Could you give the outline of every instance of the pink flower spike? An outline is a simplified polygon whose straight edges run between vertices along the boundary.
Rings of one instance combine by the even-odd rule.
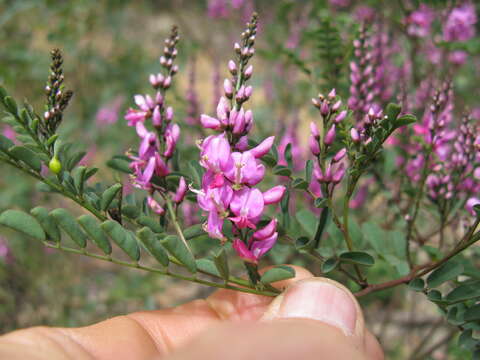
[[[324,138],[324,141],[325,145],[330,145],[334,142],[336,134],[336,125],[334,124],[328,131]]]
[[[174,200],[174,202],[178,204],[182,202],[185,197],[186,194],[188,189],[187,186],[186,182],[183,176],[180,179],[178,187],[173,200]]]
[[[281,185],[277,185],[263,193],[263,200],[265,205],[275,204],[279,202],[282,198],[286,190],[286,188],[285,187]]]
[[[275,137],[276,136],[271,136],[262,141],[260,144],[250,150],[250,151],[254,156],[256,158],[260,158],[269,152],[273,144]]]

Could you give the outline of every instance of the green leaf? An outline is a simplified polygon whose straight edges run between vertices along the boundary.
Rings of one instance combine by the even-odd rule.
[[[75,243],[81,248],[85,248],[87,243],[87,237],[82,231],[80,227],[77,223],[74,217],[68,212],[65,209],[59,208],[50,212],[50,216],[51,214],[60,228],[64,230]]]
[[[133,260],[137,262],[140,258],[140,251],[135,236],[129,231],[124,229],[118,222],[112,220],[108,220],[99,225],[119,247]]]
[[[464,269],[462,264],[454,261],[450,261],[435,270],[429,275],[427,279],[427,283],[430,288],[434,288],[438,286],[447,281],[452,280],[456,278],[463,273]]]
[[[66,162],[66,166],[65,166],[68,171],[72,171],[77,164],[85,157],[86,153],[85,151],[79,151],[81,152],[76,152],[76,153],[68,157],[67,161]]]
[[[169,259],[168,255],[162,246],[161,247],[160,241],[156,235],[152,232],[150,228],[145,227],[137,231],[137,235],[140,240],[147,250],[162,266],[167,267],[169,263]]]
[[[438,302],[442,302],[442,294],[440,291],[436,290],[432,290],[427,293],[427,298],[431,301],[436,303]]]
[[[405,115],[404,115],[395,120],[395,126],[398,127],[399,127],[411,124],[417,122],[417,118],[413,115],[409,114]]]
[[[3,152],[8,152],[9,149],[15,145],[11,140],[4,136],[0,134],[0,150],[5,151]]]
[[[3,98],[3,101],[5,106],[9,112],[15,115],[18,115],[18,107],[14,99],[10,96],[7,96]]]
[[[79,217],[77,221],[92,240],[103,252],[107,255],[111,254],[112,250],[111,244],[106,236],[100,227],[99,222],[92,216],[87,214]]]
[[[385,232],[376,224],[372,222],[363,223],[362,227],[363,233],[365,237],[371,245],[375,251],[379,254],[384,254],[385,252],[384,240],[386,239]]]
[[[150,217],[144,215],[137,217],[137,223],[143,226],[146,226],[150,228],[153,232],[158,233],[163,233],[164,231],[163,227],[160,225],[158,221]]]
[[[306,231],[309,236],[313,238],[315,235],[317,224],[317,219],[315,215],[309,210],[305,209],[302,209],[296,213],[296,218],[304,230]]]
[[[47,240],[44,231],[41,226],[34,217],[22,211],[16,210],[5,210],[0,216],[0,225],[2,225],[10,228],[39,240],[43,241]]]
[[[277,165],[273,168],[273,172],[275,175],[284,176],[290,176],[292,173],[292,171],[288,168],[285,166],[281,165]]]
[[[290,143],[288,143],[286,147],[285,146],[284,157],[287,162],[289,168],[291,169],[293,168],[292,151],[292,144]]]
[[[111,203],[116,196],[122,188],[121,184],[118,183],[113,185],[104,191],[101,197],[101,210],[106,211],[109,207]]]
[[[213,254],[213,257],[214,263],[219,273],[223,279],[227,281],[229,278],[229,268],[228,261],[225,249],[223,246],[219,251]]]
[[[312,245],[314,240],[307,237],[303,236],[296,239],[295,244],[295,248],[300,251],[309,249]]]
[[[413,290],[419,292],[423,291],[425,287],[425,281],[421,278],[416,278],[412,280],[411,280],[409,284],[407,285]]]
[[[300,178],[297,178],[292,181],[292,187],[296,189],[299,189],[304,190],[308,189],[308,185],[309,185],[305,180]]]
[[[203,169],[199,163],[198,162],[198,161],[191,160],[188,164],[188,165],[190,169],[190,173],[194,182],[194,186],[197,188],[201,188],[202,182],[203,173]]]
[[[331,258],[322,263],[321,269],[322,273],[326,274],[332,271],[338,266],[339,262],[337,258]]]
[[[39,172],[41,171],[41,161],[37,155],[32,151],[25,147],[21,146],[13,146],[13,147],[9,149],[9,152],[15,159],[20,160],[26,164],[31,168],[36,171]]]
[[[123,205],[122,208],[122,214],[131,219],[135,219],[140,215],[140,211],[136,205]]]
[[[313,161],[311,160],[307,160],[306,165],[305,171],[306,175],[305,178],[307,183],[310,183],[311,181],[313,170]]]
[[[183,230],[183,233],[186,240],[190,240],[196,238],[205,234],[202,224],[196,224]]]
[[[386,110],[385,112],[390,122],[391,121],[395,121],[397,118],[401,111],[401,107],[397,104],[391,103],[389,103],[386,108]]]
[[[170,235],[161,240],[162,245],[182,264],[192,273],[196,273],[197,269],[195,259],[192,253],[178,237],[174,235]]]
[[[339,258],[340,261],[359,265],[368,266],[373,266],[375,262],[374,258],[369,254],[365,252],[356,251],[352,251],[350,252],[345,252],[340,255]]]
[[[464,320],[467,321],[476,321],[480,320],[480,304],[477,304],[467,309],[464,315]]]
[[[285,265],[280,265],[282,266],[277,266],[266,271],[261,277],[260,281],[265,284],[267,284],[283,280],[289,279],[295,277],[295,271],[294,269],[290,267]]]
[[[473,331],[472,329],[467,329],[462,332],[458,340],[458,345],[467,349],[472,350],[473,350],[476,344],[476,340],[472,337]]]
[[[446,295],[445,300],[449,302],[461,302],[480,297],[480,287],[478,282],[471,284],[463,284],[454,289]]]
[[[215,264],[212,260],[204,258],[196,260],[196,266],[199,271],[210,273],[219,277],[222,277],[218,271],[218,270]]]
[[[47,235],[47,239],[59,243],[61,240],[61,233],[55,221],[49,214],[48,210],[42,207],[37,207],[29,211],[35,217],[42,227]]]
[[[129,166],[129,162],[123,159],[119,158],[113,158],[106,162],[109,167],[120,172],[126,173],[128,174],[132,173],[132,171]]]

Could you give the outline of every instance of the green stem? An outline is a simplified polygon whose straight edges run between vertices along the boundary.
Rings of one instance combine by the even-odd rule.
[[[212,282],[194,277],[187,276],[173,273],[166,269],[162,269],[145,266],[135,263],[131,263],[109,257],[88,252],[84,250],[75,249],[75,248],[64,247],[59,244],[54,245],[54,244],[45,243],[45,246],[66,252],[78,254],[93,258],[110,262],[115,264],[150,272],[157,273],[175,278],[213,287],[232,290],[259,295],[274,297],[279,294],[271,291],[263,291],[251,288],[233,286],[228,284]]]

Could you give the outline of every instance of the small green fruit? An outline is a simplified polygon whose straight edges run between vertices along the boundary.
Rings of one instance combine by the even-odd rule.
[[[62,166],[60,162],[57,157],[54,156],[50,161],[49,164],[49,168],[52,172],[56,174],[60,173]]]

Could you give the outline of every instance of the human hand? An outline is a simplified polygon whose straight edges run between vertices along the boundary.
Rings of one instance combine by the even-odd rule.
[[[383,353],[377,341],[365,327],[362,311],[354,297],[345,287],[329,279],[315,278],[306,270],[296,267],[296,278],[278,284],[283,287],[288,286],[286,291],[275,299],[221,289],[204,300],[198,300],[170,309],[135,313],[117,317],[84,328],[56,328],[38,327],[17,331],[0,337],[0,359],[49,360],[79,359],[84,360],[131,359],[140,360],[167,359],[171,360],[190,359],[300,359],[317,359],[321,356],[330,359],[366,359],[383,360]]]

